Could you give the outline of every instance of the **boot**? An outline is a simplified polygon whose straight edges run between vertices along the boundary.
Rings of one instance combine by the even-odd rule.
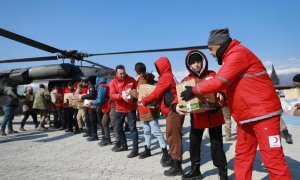
[[[139,154],[137,150],[133,150],[130,152],[131,153],[127,155],[127,158],[132,158],[138,156]]]
[[[173,164],[170,169],[164,171],[164,175],[167,176],[171,176],[182,175],[183,173],[181,163],[182,165],[182,161],[180,160],[173,160]]]
[[[99,140],[98,135],[94,133],[92,133],[90,137],[87,138],[87,141],[92,141]]]
[[[286,140],[286,143],[290,144],[294,144],[293,143],[291,136],[288,131],[287,129],[283,130],[282,131],[282,132]]]
[[[85,132],[83,128],[79,128],[80,132],[83,133]]]
[[[112,145],[111,138],[109,137],[110,138],[106,138],[106,140],[108,145]]]
[[[19,130],[22,131],[27,131],[24,129],[24,125],[21,125]]]
[[[73,132],[73,129],[68,129],[66,130],[64,131],[66,132]]]
[[[151,156],[151,152],[149,148],[148,149],[147,145],[143,146],[145,147],[145,152],[144,150],[141,154],[140,152],[139,159],[143,159]]]
[[[121,146],[121,142],[120,141],[116,141],[114,147],[110,150],[115,152],[118,148],[122,147]]]
[[[106,146],[112,144],[111,140],[109,139],[111,138],[107,138],[103,137],[102,140],[97,144],[101,147]]]
[[[80,134],[82,132],[78,129],[75,129],[74,134]]]
[[[48,128],[45,127],[43,123],[41,123],[37,129],[37,131],[46,131]]]
[[[128,151],[128,147],[123,147],[121,146],[114,151],[117,152]]]
[[[196,180],[200,180],[202,179],[200,169],[200,164],[194,164],[191,166],[191,170],[186,174],[185,173],[182,177],[182,180],[192,180],[190,179]]]
[[[91,133],[87,131],[83,134],[82,138],[83,137],[90,137],[91,135]]]
[[[219,171],[219,174],[220,180],[228,180],[227,167],[225,166],[221,167],[218,167]]]
[[[60,130],[66,130],[68,128],[64,128],[63,126],[58,129]]]
[[[160,162],[163,168],[164,167],[171,167],[172,165],[172,159],[170,155],[167,150],[167,148],[162,148],[162,154],[163,152],[162,157],[160,161]]]
[[[9,130],[8,133],[9,134],[14,134],[19,132],[17,131],[16,131],[12,129],[13,130]]]
[[[1,136],[6,136],[7,135],[4,130],[1,130],[0,133]]]

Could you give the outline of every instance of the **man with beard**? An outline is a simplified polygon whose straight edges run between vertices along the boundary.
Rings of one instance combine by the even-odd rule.
[[[252,177],[252,170],[253,164],[258,144],[262,160],[269,173],[270,179],[281,179],[279,180],[291,179],[291,175],[287,164],[284,158],[283,149],[281,145],[280,130],[280,116],[282,112],[280,101],[270,78],[265,68],[262,63],[255,54],[245,47],[236,39],[232,40],[229,35],[229,31],[226,27],[225,29],[216,29],[211,31],[208,41],[208,48],[211,55],[217,60],[219,65],[222,65],[215,77],[205,81],[197,83],[195,87],[187,86],[185,91],[180,94],[183,100],[187,101],[196,95],[200,96],[206,94],[215,93],[221,90],[226,90],[226,94],[232,115],[238,126],[234,165],[235,180],[250,180]]]

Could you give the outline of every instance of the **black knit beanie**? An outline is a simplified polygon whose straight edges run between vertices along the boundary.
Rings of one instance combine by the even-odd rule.
[[[203,59],[203,57],[198,53],[194,53],[190,55],[188,61],[188,65],[191,65],[195,63],[195,61],[202,61]]]
[[[293,77],[293,82],[300,82],[300,74],[298,74]]]

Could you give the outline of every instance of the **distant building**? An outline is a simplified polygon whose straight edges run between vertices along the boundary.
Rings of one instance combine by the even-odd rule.
[[[272,71],[270,77],[274,85],[279,85],[280,83],[280,81],[277,75],[274,67],[272,63]]]

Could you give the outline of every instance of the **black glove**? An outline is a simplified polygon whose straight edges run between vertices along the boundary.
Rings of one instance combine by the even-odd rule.
[[[193,87],[191,86],[185,86],[186,90],[182,92],[180,96],[181,96],[181,98],[185,101],[187,101],[193,98],[195,95],[192,90]]]

